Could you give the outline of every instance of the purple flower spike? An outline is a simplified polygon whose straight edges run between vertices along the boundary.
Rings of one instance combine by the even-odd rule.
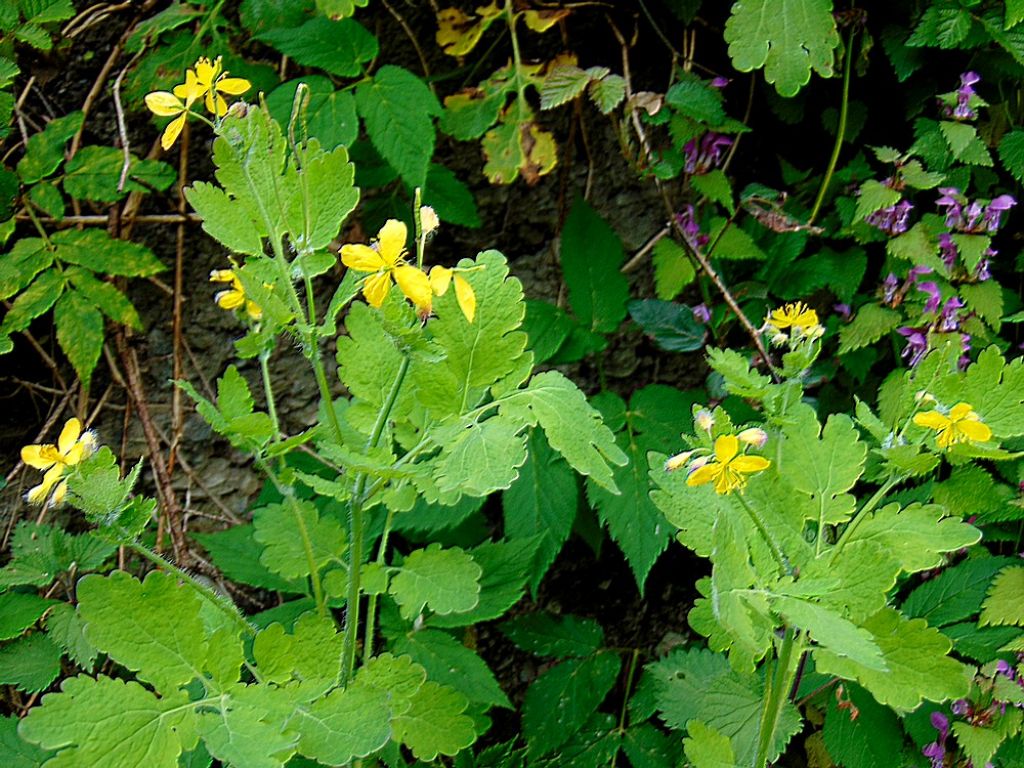
[[[892,206],[878,210],[865,217],[865,222],[892,236],[898,235],[907,232],[910,212],[914,205],[907,200],[901,200],[900,202]]]
[[[966,306],[958,297],[954,296],[947,300],[942,309],[938,322],[938,330],[941,332],[952,332],[958,330],[960,322],[959,317],[959,310]]]
[[[951,272],[955,265],[958,255],[958,250],[956,245],[949,233],[941,233],[938,238],[938,243],[940,251],[940,256],[947,270]]]
[[[931,267],[924,265],[918,265],[911,268],[908,273],[907,280],[911,283],[916,283],[918,278],[923,275],[930,274],[934,271]]]
[[[905,326],[897,329],[897,332],[907,338],[907,345],[901,353],[901,356],[907,359],[909,367],[915,367],[924,357],[928,350],[928,342],[926,330]]]
[[[917,283],[917,290],[928,295],[924,310],[926,312],[934,312],[938,310],[941,300],[941,293],[936,283],[930,281]]]
[[[963,215],[963,205],[964,201],[958,188],[950,187],[939,188],[940,197],[936,202],[936,206],[941,209],[946,208],[945,219],[945,223],[947,227],[959,229],[962,228],[964,222]]]
[[[1016,205],[1016,201],[1011,195],[1003,194],[991,200],[985,210],[984,217],[984,223],[988,232],[993,233],[997,231],[1001,225],[1002,214],[1011,208]]]
[[[733,142],[732,138],[715,132],[708,132],[701,138],[699,142],[695,139],[690,140],[683,148],[685,159],[684,171],[688,174],[699,175],[706,173],[721,164],[724,152]]]
[[[705,324],[709,322],[711,318],[710,311],[704,302],[693,307],[692,311],[694,318],[698,323]]]
[[[936,710],[931,714],[930,719],[932,726],[939,731],[940,737],[944,739],[948,734],[949,723],[948,719],[944,713],[938,710]]]
[[[981,223],[984,212],[983,208],[979,202],[973,201],[967,205],[964,211],[965,222],[963,226],[967,231],[972,232],[976,231]]]
[[[897,277],[894,273],[889,273],[883,283],[883,299],[884,303],[891,304],[895,297],[899,285],[899,281]]]
[[[693,250],[698,250],[708,243],[708,239],[707,235],[701,233],[699,224],[696,220],[695,207],[691,204],[686,204],[675,216],[676,220],[682,231],[683,237]]]

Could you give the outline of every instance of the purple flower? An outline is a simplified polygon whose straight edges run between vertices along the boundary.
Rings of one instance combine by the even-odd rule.
[[[995,249],[987,248],[985,254],[980,260],[975,269],[974,277],[977,281],[982,282],[989,280],[992,276],[990,270],[990,260],[999,254]]]
[[[938,310],[941,300],[941,293],[935,282],[928,281],[917,284],[917,290],[928,295],[928,298],[925,304],[924,312],[934,312]]]
[[[727,86],[731,81],[730,79],[722,76],[717,76],[710,81],[711,87],[718,88],[723,88]]]
[[[938,320],[938,331],[946,333],[958,330],[960,322],[959,315],[959,310],[966,305],[958,297],[954,296],[947,300],[943,307]]]
[[[966,369],[970,363],[970,358],[967,353],[971,350],[971,335],[966,333],[961,333],[961,346],[963,354],[961,356],[958,360],[958,367],[962,370],[966,370]]]
[[[891,304],[895,298],[899,285],[899,281],[897,277],[894,273],[889,273],[883,283],[883,301],[887,304]]]
[[[852,313],[852,309],[850,305],[846,303],[838,303],[833,305],[833,310],[847,322],[850,318]]]
[[[1009,679],[1013,680],[1015,676],[1015,671],[1011,665],[1004,660],[1001,659],[997,661],[996,668],[996,673]]]
[[[931,759],[932,768],[942,768],[944,764],[945,752],[944,745],[949,733],[949,725],[948,718],[940,711],[936,711],[931,714],[931,725],[939,732],[936,741],[925,746],[922,751],[923,755]]]
[[[923,265],[918,265],[911,268],[908,272],[907,279],[908,283],[916,283],[918,278],[923,275],[930,274],[934,271],[931,267]]]
[[[947,270],[951,272],[955,265],[958,255],[958,249],[950,233],[941,233],[938,238],[938,243],[940,251],[940,256]]]
[[[701,175],[720,165],[724,152],[733,142],[732,138],[715,132],[708,132],[698,141],[692,138],[683,148],[685,159],[684,171],[688,174],[695,175]]]
[[[892,236],[898,235],[907,231],[908,227],[909,214],[914,205],[907,200],[902,200],[896,204],[876,211],[865,217],[865,222]]]
[[[952,713],[959,716],[965,715],[969,710],[969,702],[965,699],[957,699],[951,706]]]
[[[960,78],[960,87],[957,92],[957,105],[952,111],[952,116],[958,119],[975,119],[977,116],[976,112],[970,106],[970,97],[976,94],[972,86],[980,81],[980,77],[976,72],[970,71],[962,74]]]
[[[692,307],[692,311],[694,318],[698,323],[705,324],[709,322],[711,318],[710,310],[708,308],[705,303],[702,303]]]
[[[928,350],[927,330],[905,326],[896,330],[899,334],[907,338],[907,345],[901,353],[901,356],[907,359],[909,367],[915,367],[924,357]]]
[[[686,204],[675,216],[676,222],[680,228],[684,238],[689,246],[694,250],[698,250],[708,243],[708,236],[701,233],[699,224],[696,220],[696,213],[693,204]]]
[[[973,232],[977,231],[985,210],[978,201],[973,201],[968,204],[964,210],[965,223],[964,224],[964,229],[969,232]]]
[[[936,202],[936,206],[941,209],[943,208],[947,209],[945,215],[945,223],[947,227],[959,229],[963,226],[963,206],[965,199],[961,196],[958,188],[950,187],[944,188],[939,188],[940,197]]]
[[[985,210],[984,217],[984,223],[986,228],[989,233],[993,233],[997,231],[1001,224],[1002,214],[1011,208],[1016,205],[1016,200],[1011,196],[1007,194],[1003,194],[991,200]]]

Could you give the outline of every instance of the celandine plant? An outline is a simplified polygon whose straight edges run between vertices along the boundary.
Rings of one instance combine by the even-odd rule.
[[[509,486],[527,457],[528,431],[538,427],[551,447],[579,472],[615,494],[611,465],[626,461],[612,435],[575,385],[554,370],[532,376],[533,359],[520,326],[524,313],[522,290],[497,250],[447,266],[425,264],[427,235],[438,224],[431,209],[417,205],[412,249],[405,224],[388,220],[373,245],[344,245],[340,257],[349,270],[326,308],[318,307],[313,281],[336,268],[340,255],[327,248],[360,198],[345,148],[326,151],[300,134],[306,90],[300,86],[286,134],[262,106],[223,103],[222,96],[242,89],[212,62],[200,60],[176,92],[149,98],[167,112],[172,98],[181,106],[163,137],[170,143],[195,102],[204,98],[214,114],[216,183],[197,182],[186,193],[208,232],[228,249],[232,268],[214,271],[219,306],[235,312],[248,333],[235,344],[241,358],[258,358],[265,409],[258,409],[246,381],[233,365],[218,381],[216,403],[181,383],[211,427],[250,455],[270,486],[242,534],[251,581],[290,596],[282,608],[250,620],[228,600],[139,543],[156,503],[131,495],[140,467],[121,479],[113,452],[81,437],[78,422],[68,422],[56,446],[27,446],[24,460],[47,473],[29,497],[44,504],[66,501],[83,511],[101,539],[127,547],[158,566],[141,581],[124,571],[84,576],[77,584],[75,616],[83,645],[115,662],[120,672],[70,676],[23,719],[18,733],[58,764],[178,766],[180,760],[248,766],[282,766],[297,754],[326,765],[345,765],[375,754],[396,765],[403,747],[425,762],[470,746],[487,724],[486,709],[509,704],[484,663],[445,630],[497,617],[521,596],[537,541],[485,544],[471,551],[434,544],[399,555],[389,546],[394,523],[423,502],[446,508]],[[268,361],[280,339],[300,347],[321,394],[319,425],[295,436],[282,433]],[[322,346],[330,338],[337,343],[337,373],[349,396],[333,398]]]
[[[857,709],[843,687],[868,692],[872,718],[881,704],[898,713],[921,712],[923,703],[955,700],[956,734],[964,756],[981,766],[1021,727],[1016,669],[1000,660],[997,674],[950,657],[953,641],[928,622],[921,607],[901,598],[901,587],[914,575],[943,565],[951,555],[980,541],[982,533],[936,499],[934,480],[952,466],[963,472],[979,462],[999,462],[1019,456],[999,446],[1024,434],[1024,367],[1019,359],[1007,364],[995,346],[983,351],[977,362],[962,370],[959,344],[951,343],[923,357],[915,369],[902,373],[883,394],[877,410],[858,400],[855,417],[834,413],[822,424],[806,397],[799,372],[790,365],[798,354],[808,367],[816,356],[817,318],[814,312],[795,304],[772,312],[765,323],[775,342],[786,345],[787,374],[779,382],[750,370],[744,357],[730,350],[711,350],[710,361],[730,391],[760,405],[764,425],[740,429],[723,409],[696,409],[689,451],[669,458],[656,457],[654,501],[679,530],[678,541],[713,562],[711,575],[697,583],[701,596],[689,614],[689,624],[709,645],[675,652],[646,668],[664,722],[685,732],[685,751],[693,766],[731,765],[763,767],[775,760],[803,725],[799,704],[826,700],[825,689],[837,692],[828,717],[855,722]],[[931,722],[941,724],[939,736],[923,753],[934,757],[953,743],[947,715],[935,710]],[[850,754],[832,742],[832,755]],[[1001,652],[1019,649],[1019,637]]]

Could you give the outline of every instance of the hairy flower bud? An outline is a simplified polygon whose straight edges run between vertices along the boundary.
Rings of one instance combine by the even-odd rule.
[[[758,449],[763,448],[768,439],[768,434],[764,429],[758,428],[749,428],[738,433],[737,437],[740,441]]]

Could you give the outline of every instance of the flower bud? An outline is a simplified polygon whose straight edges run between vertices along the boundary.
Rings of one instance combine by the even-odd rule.
[[[694,422],[697,428],[701,429],[710,433],[715,423],[712,413],[706,409],[700,409],[694,416]]]
[[[687,473],[688,476],[708,463],[712,457],[708,456],[701,456],[691,462],[688,468]]]
[[[695,451],[691,450],[674,455],[665,461],[664,468],[666,472],[672,472],[679,469],[687,463]]]
[[[738,440],[757,449],[763,448],[768,439],[768,434],[764,429],[758,428],[749,428],[740,432],[737,436]]]
[[[926,404],[936,402],[936,398],[925,390],[919,390],[915,395],[915,402],[922,404]]]
[[[432,207],[428,206],[422,206],[419,211],[421,228],[423,235],[428,235],[438,228],[440,222],[438,216]]]

